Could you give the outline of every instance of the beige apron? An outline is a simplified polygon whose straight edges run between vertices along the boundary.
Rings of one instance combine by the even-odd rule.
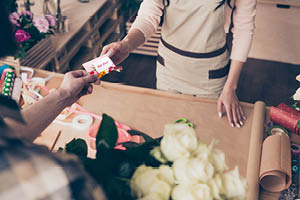
[[[157,89],[212,98],[217,98],[221,93],[226,80],[229,69],[229,54],[226,45],[226,36],[224,28],[225,13],[224,12],[224,5],[215,10],[221,0],[170,0],[170,4],[165,7],[165,15],[162,30],[162,36],[158,51],[157,68],[156,72],[157,80]]]

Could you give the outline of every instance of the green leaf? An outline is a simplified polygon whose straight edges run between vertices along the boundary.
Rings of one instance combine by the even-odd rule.
[[[297,123],[297,127],[300,128],[300,118]]]
[[[67,144],[66,145],[66,152],[76,154],[76,155],[86,157],[88,152],[88,148],[86,143],[85,140],[78,138],[79,139],[74,138],[72,141]]]
[[[109,199],[115,200],[119,199],[126,200],[134,200],[134,199],[131,195],[130,185],[129,185],[128,181],[124,181],[124,179],[116,177],[112,177],[104,186],[103,184],[103,187],[108,198]]]
[[[146,142],[148,141],[152,141],[153,139],[153,138],[146,134],[137,130],[128,130],[127,132],[131,135],[133,136],[134,135],[142,136]]]
[[[122,143],[118,143],[118,145],[122,145],[123,147],[128,148],[138,147],[140,145],[138,143],[134,142],[126,142]]]
[[[142,143],[134,147],[128,147],[126,151],[125,151],[129,159],[135,160],[136,162],[141,164],[142,163],[146,160],[147,155],[149,155],[151,148],[152,150],[155,146],[159,146],[161,138],[160,138],[147,142]]]
[[[124,161],[119,164],[118,175],[123,178],[131,178],[137,166],[136,167],[135,163],[128,161],[130,160],[126,160]]]
[[[101,124],[96,137],[96,140],[97,156],[99,152],[104,149],[112,149],[115,147],[118,137],[118,132],[114,121],[112,118],[105,114],[103,114],[103,116]]]

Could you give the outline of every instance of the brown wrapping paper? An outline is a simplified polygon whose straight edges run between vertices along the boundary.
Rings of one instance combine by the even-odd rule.
[[[266,138],[263,144],[261,163],[259,179],[260,179],[260,185],[266,190],[270,192],[279,192],[283,190],[288,188],[291,183],[291,161],[290,142],[289,137],[284,134],[279,135],[273,135]]]
[[[92,94],[81,98],[78,103],[86,109],[98,114],[106,113],[113,117],[118,121],[128,125],[133,128],[146,133],[153,137],[160,137],[163,131],[164,125],[180,118],[185,117],[195,124],[195,128],[198,135],[204,142],[209,143],[214,139],[219,140],[218,148],[222,149],[225,153],[228,160],[229,167],[232,168],[237,165],[242,176],[247,178],[248,186],[247,200],[259,200],[259,178],[260,162],[265,120],[265,104],[262,102],[257,102],[254,107],[252,104],[242,103],[247,120],[241,129],[229,127],[226,116],[220,119],[216,112],[217,104],[217,100],[206,99],[164,92],[157,90],[133,87],[103,82],[102,81],[101,86],[95,86]],[[54,136],[60,129],[62,133],[54,148],[63,147],[65,143],[76,137],[86,138],[88,142],[88,131],[81,131],[55,124],[51,124],[35,142],[41,144],[51,146],[55,138]],[[47,84],[48,88],[58,87],[63,78],[62,74],[57,74]],[[36,76],[47,77],[49,72],[37,70]]]
[[[251,128],[251,135],[249,149],[249,154],[247,166],[247,176],[246,174],[248,185],[248,190],[247,199],[250,200],[257,200],[259,195],[259,168],[260,166],[261,148],[263,140],[264,125],[265,119],[265,106],[264,102],[256,102],[254,107],[254,111],[253,116]]]

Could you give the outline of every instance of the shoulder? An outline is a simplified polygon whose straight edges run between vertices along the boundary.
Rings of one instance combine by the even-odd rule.
[[[4,187],[0,186],[0,199],[19,199],[21,195],[25,195],[24,199],[29,198],[34,199],[38,199],[46,197],[50,199],[106,199],[100,187],[94,182],[92,178],[87,175],[79,161],[75,156],[68,155],[54,154],[49,151],[44,147],[33,144],[27,144],[17,139],[0,139],[0,157],[1,161],[0,176],[0,180],[10,180],[9,184]],[[25,183],[26,187],[19,187]],[[95,198],[96,194],[99,198]]]

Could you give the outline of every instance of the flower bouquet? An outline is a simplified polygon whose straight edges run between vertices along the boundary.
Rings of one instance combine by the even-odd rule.
[[[38,17],[34,16],[32,12],[26,10],[19,12],[14,12],[10,14],[9,19],[13,26],[14,34],[16,40],[17,46],[17,51],[14,56],[14,60],[20,60],[19,64],[24,65],[28,65],[32,66],[38,65],[41,61],[41,59],[45,59],[48,55],[55,53],[50,39],[48,36],[54,34],[54,30],[56,22],[54,17],[51,15],[46,15],[42,17]],[[11,59],[7,61],[13,61]]]
[[[145,134],[135,130],[128,130],[129,134],[134,135],[138,135],[144,138],[145,142],[139,144],[132,142],[121,143],[127,150],[114,149],[117,145],[117,130],[113,119],[104,114],[96,139],[96,145],[97,151],[95,159],[87,158],[87,146],[84,140],[80,139],[75,139],[68,143],[63,151],[77,154],[82,161],[86,169],[90,174],[94,178],[101,184],[108,198],[113,200],[117,199],[128,200],[138,199],[143,200],[195,200],[232,199],[236,200],[241,199],[246,199],[246,181],[239,176],[239,172],[237,166],[229,172],[225,159],[225,154],[220,150],[214,147],[216,143],[214,140],[209,146],[198,139],[194,130],[190,125],[190,123],[182,122],[166,125],[163,137],[154,139]]]

